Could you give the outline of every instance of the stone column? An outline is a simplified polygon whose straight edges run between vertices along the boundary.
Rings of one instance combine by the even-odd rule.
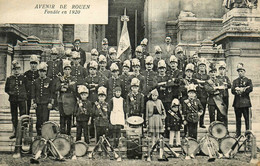
[[[11,59],[12,59],[11,57],[13,53],[13,46],[9,44],[0,44],[0,81],[3,81],[4,80],[11,75]]]

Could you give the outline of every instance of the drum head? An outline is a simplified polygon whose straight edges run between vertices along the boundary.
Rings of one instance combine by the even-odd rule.
[[[42,126],[41,133],[43,138],[48,139],[46,140],[50,139],[54,139],[57,135],[59,132],[59,128],[58,124],[57,124],[54,122],[53,122],[47,121],[49,122],[45,122]]]
[[[183,148],[183,149],[186,155],[188,152],[188,155],[193,155],[196,150],[199,151],[198,149],[199,145],[197,141],[193,138],[188,138],[188,145],[184,145]]]
[[[231,148],[236,141],[236,139],[232,137],[226,137],[228,138],[223,138],[220,143],[220,149],[223,154],[226,154]],[[238,146],[236,146],[234,150],[235,154],[238,150]]]
[[[32,154],[35,155],[39,149],[40,145],[41,145],[40,142],[41,142],[40,139],[35,139],[32,143],[31,147],[32,151]]]
[[[132,116],[128,118],[127,121],[130,125],[139,125],[143,124],[144,120],[142,117],[138,116]]]
[[[62,156],[66,156],[68,153],[69,155],[69,153],[71,149],[71,144],[70,142],[67,138],[59,136],[53,141],[53,143],[56,147],[58,151],[59,151]]]
[[[221,139],[225,137],[228,133],[227,129],[224,124],[225,123],[214,121],[216,122],[212,122],[210,125],[209,130],[209,134],[210,132],[212,136],[218,139]]]
[[[205,138],[205,136],[201,138],[200,143],[201,147],[200,145],[201,151],[204,153],[202,154],[209,155],[207,142]],[[215,149],[215,150],[219,151],[219,145],[218,141],[214,138],[210,136],[208,136],[210,141],[211,141]]]
[[[77,157],[81,157],[85,155],[88,149],[88,146],[85,142],[81,141],[77,141],[75,144],[75,154]]]

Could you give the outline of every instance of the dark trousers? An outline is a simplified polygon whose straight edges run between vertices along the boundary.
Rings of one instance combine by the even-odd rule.
[[[217,121],[223,122],[226,127],[227,125],[227,117],[222,114],[216,105],[208,105],[209,115],[210,119],[210,123],[214,122],[215,121],[215,117],[216,111],[217,109]]]
[[[187,134],[188,132],[187,136],[193,138],[197,140],[197,135],[198,123],[196,123],[188,122],[186,126],[187,126]]]
[[[223,97],[223,101],[227,108],[226,113],[227,111],[226,122],[223,123],[227,124],[226,126],[228,130],[228,114],[229,101],[229,97],[227,96],[225,97]]]
[[[47,108],[48,104],[37,104],[36,112],[37,122],[36,120],[36,125],[37,135],[40,136],[41,134],[41,128],[43,123],[47,121],[49,121],[49,116],[50,110]]]
[[[10,101],[10,106],[12,119],[12,123],[15,131],[14,131],[16,135],[17,126],[18,122],[18,106],[19,108],[19,115],[21,116],[26,114],[26,101]]]
[[[31,103],[31,99],[27,100],[27,109],[26,112],[27,110],[26,114],[29,115],[30,115]]]
[[[241,134],[241,118],[243,114],[245,121],[245,126],[246,130],[249,130],[249,109],[248,107],[240,108],[236,108],[235,106],[234,110],[235,108],[236,122],[236,136],[240,136]]]
[[[96,141],[97,143],[100,138],[100,136],[106,135],[107,137],[108,131],[108,126],[96,126],[95,124],[96,136]]]
[[[201,116],[200,117],[200,126],[203,126],[204,124],[204,119],[207,102],[207,99],[200,99],[201,103],[203,107],[203,112]]]
[[[60,120],[60,124],[61,134],[64,134],[71,135],[72,119],[72,115],[65,115],[63,108],[63,103],[59,103]]]
[[[163,104],[166,111],[166,117],[165,122],[169,121],[168,120],[169,116],[170,116],[168,112],[169,109],[170,111],[171,107],[171,102],[164,102]],[[169,138],[169,132],[167,124],[168,123],[165,123],[165,125],[164,137]]]
[[[76,134],[77,132],[76,137],[76,141],[82,140],[81,139],[82,131],[83,129],[84,141],[88,144],[90,143],[89,140],[88,127],[89,129],[88,125],[88,121],[77,121],[77,127]]]
[[[113,144],[112,147],[113,145],[116,149],[118,147],[119,139],[121,136],[121,131],[122,125],[113,125],[111,130],[110,131],[112,135],[113,140]]]

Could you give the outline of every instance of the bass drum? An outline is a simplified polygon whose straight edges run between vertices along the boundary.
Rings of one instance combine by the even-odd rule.
[[[61,134],[57,136],[53,141],[53,143],[62,156],[65,156],[69,154],[71,150],[71,146],[73,141],[73,138],[70,136],[65,134]]]
[[[207,137],[205,136],[201,138],[200,141],[200,148],[203,153],[203,154],[208,155],[209,155],[207,141],[205,138]],[[219,144],[217,140],[213,137],[212,136],[208,136],[209,139],[212,143],[215,149],[215,150],[219,151]]]
[[[196,155],[199,151],[200,149],[199,144],[196,139],[188,137],[189,138],[185,138],[182,142],[182,146],[184,153],[190,155],[188,156],[192,155]]]
[[[226,154],[231,148],[237,140],[236,138],[230,136],[225,138],[224,138],[220,140],[220,149],[223,154]],[[236,146],[234,150],[235,154],[238,150],[238,146]]]
[[[215,121],[211,123],[208,130],[211,135],[217,139],[221,139],[227,136],[228,135],[228,131],[226,127],[223,122],[217,121]]]
[[[76,141],[74,145],[75,147],[75,154],[77,157],[81,157],[85,155],[87,153],[88,149],[89,146],[88,146],[86,142],[82,141],[77,141],[77,143]]]
[[[60,132],[59,125],[57,123],[49,121],[48,121],[44,123],[43,123],[41,131],[42,136],[44,139],[48,139],[47,140],[56,138],[57,134],[58,136],[59,130]]]

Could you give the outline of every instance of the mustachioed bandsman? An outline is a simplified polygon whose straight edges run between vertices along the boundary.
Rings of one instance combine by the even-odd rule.
[[[194,65],[190,63],[188,64],[187,65],[185,69],[185,75],[183,79],[181,81],[181,102],[183,105],[183,101],[188,98],[187,92],[187,88],[190,84],[194,84],[197,85],[197,80],[193,78],[191,77],[193,77],[194,69]]]
[[[132,59],[132,65],[133,73],[134,74],[130,75],[130,80],[132,80],[134,78],[138,78],[138,79],[140,82],[139,91],[142,93],[144,93],[146,82],[145,83],[145,78],[140,72],[140,62],[137,58],[133,58],[135,59]]]
[[[130,90],[130,84],[131,82],[129,73],[130,69],[131,65],[130,67],[131,63],[130,60],[125,60],[123,64],[122,71],[122,75],[121,73],[120,78],[122,85],[122,92],[121,96],[125,99],[126,99],[126,97]]]
[[[157,72],[158,70],[158,63],[162,58],[162,50],[160,46],[156,45],[155,47],[154,45],[155,53],[153,65],[153,70]]]
[[[157,73],[153,71],[153,58],[152,56],[148,56],[147,58],[146,56],[145,62],[146,70],[142,72],[142,74],[145,78],[146,85],[145,86],[144,94],[147,98],[147,96],[151,91],[152,90],[155,88],[156,88],[157,84]]]
[[[59,77],[61,77],[63,72],[63,67],[62,69],[63,62],[59,57],[57,47],[56,49],[55,47],[51,49],[51,58],[47,63],[48,66],[47,71],[47,77],[51,78],[53,81],[52,87],[53,91],[55,91],[57,82],[59,81]],[[53,97],[54,97],[54,104],[53,106],[56,110],[58,105],[57,98],[57,94],[55,93]]]
[[[139,90],[140,82],[138,78],[133,78],[131,81],[131,88],[129,93],[126,98],[126,118],[130,117],[131,116],[137,116],[144,117],[145,106],[144,105],[144,96]]]
[[[141,41],[140,45],[141,45],[143,49],[142,49],[144,57],[147,58],[145,57],[149,56],[149,53],[147,51],[148,40],[149,39],[145,38]]]
[[[94,123],[96,132],[96,142],[98,142],[100,136],[105,135],[103,134],[108,135],[109,125],[109,109],[110,111],[109,104],[104,100],[106,100],[107,92],[105,87],[102,86],[98,88],[98,99],[99,100],[95,101],[93,108],[93,114],[92,114],[94,119]]]
[[[206,81],[205,88],[209,95],[208,100],[208,107],[209,113],[210,123],[214,121],[215,121],[215,117],[216,113],[215,113],[217,110],[217,121],[220,121],[225,123],[225,126],[227,126],[226,116],[227,114],[226,109],[226,105],[223,103],[222,94],[219,92],[224,89],[224,85],[223,84],[220,80],[216,78],[217,74],[217,70],[214,63],[211,63],[209,72],[210,78],[207,82]]]
[[[236,119],[236,137],[239,137],[241,134],[241,120],[242,114],[243,114],[245,121],[245,126],[246,130],[249,130],[250,123],[249,120],[249,110],[251,106],[251,103],[249,95],[253,90],[253,85],[251,79],[247,78],[245,75],[246,69],[245,71],[244,65],[243,63],[239,63],[237,66],[237,70],[239,77],[233,81],[233,82],[231,90],[232,94],[235,95],[233,106],[235,111]]]
[[[26,78],[25,76],[21,74],[21,67],[19,63],[16,60],[12,61],[12,74],[11,76],[7,78],[5,85],[5,92],[9,95],[9,99],[11,112],[13,128],[14,128],[14,134],[8,138],[12,139],[16,137],[16,132],[18,121],[18,109],[19,107],[20,115],[21,116],[25,114],[26,114],[26,102],[27,98],[26,87]]]
[[[117,58],[117,52],[115,48],[113,47],[112,46],[109,50],[109,58],[107,60],[107,69],[109,69],[112,63],[116,63],[118,66],[120,71],[121,71],[121,67],[122,69],[121,64],[121,60]]]
[[[229,98],[229,94],[228,89],[232,88],[231,87],[231,82],[229,78],[228,77],[227,75],[226,77],[226,63],[224,61],[220,61],[219,64],[218,70],[219,72],[219,76],[218,74],[217,79],[219,79],[224,85],[225,89],[223,90],[221,90],[221,92],[223,95],[222,94],[223,98],[223,101],[227,107],[227,117],[228,115]],[[227,119],[225,120],[228,120],[228,116]]]
[[[106,38],[105,37],[102,41],[102,48],[99,52],[101,56],[101,53],[103,55],[107,58],[109,58],[109,52],[108,39]]]
[[[168,83],[169,87],[169,91],[171,91],[173,99],[174,98],[175,98],[179,99],[181,95],[181,90],[180,86],[183,75],[183,73],[182,71],[178,69],[178,59],[173,55],[171,55],[169,59],[170,67],[168,71],[165,73],[167,74],[169,79]]]
[[[70,135],[71,133],[72,116],[75,112],[76,100],[76,79],[71,74],[71,61],[67,60],[63,62],[63,69],[64,75],[61,77],[60,78],[58,82],[57,81],[56,91],[58,91],[59,113],[60,111],[60,123],[61,133],[64,134]]]
[[[145,58],[143,54],[143,47],[139,45],[139,46],[136,47],[135,52],[135,56],[134,57],[138,59],[140,63],[140,71],[144,71],[145,69]]]
[[[79,39],[75,39],[73,43],[73,46],[72,51],[74,51],[79,52],[80,56],[81,61],[80,59],[80,65],[83,66],[84,66],[84,65],[86,61],[86,56],[85,49],[84,51],[81,47],[81,40]]]
[[[183,114],[184,124],[187,128],[187,136],[190,137],[191,137],[197,140],[197,133],[198,123],[200,119],[199,117],[200,117],[203,111],[203,108],[201,104],[199,99],[197,99],[196,94],[196,85],[192,84],[190,84],[187,88],[187,90],[188,98],[184,100],[183,107]]]
[[[209,81],[209,75],[207,73],[206,68],[207,60],[205,58],[201,58],[197,64],[198,64],[198,72],[193,74],[193,78],[197,80],[198,84],[197,92],[197,96],[201,103],[203,107],[204,108],[203,113],[200,117],[200,126],[201,128],[205,128],[204,123],[204,118],[206,107],[207,102],[208,94],[205,88],[205,83],[208,79]]]
[[[170,79],[166,73],[166,64],[164,60],[163,59],[158,62],[158,67],[157,84],[157,89],[159,93],[159,98],[162,102],[166,110],[170,109],[170,106],[172,98],[172,92],[170,91],[168,82]],[[167,129],[168,126],[165,126],[165,136],[168,137],[169,131]],[[166,121],[168,117],[167,113],[166,112]]]
[[[75,80],[77,84],[78,85],[82,85],[84,84],[84,80],[87,75],[86,73],[86,69],[82,66],[80,64],[80,56],[79,52],[73,51],[72,54],[73,66],[72,64],[71,70],[71,74],[74,78],[75,76]]]
[[[26,114],[29,115],[30,113],[31,105],[32,87],[35,81],[39,76],[39,73],[37,69],[37,66],[39,62],[37,55],[31,55],[30,60],[30,68],[31,66],[30,70],[26,71],[24,74],[24,75],[26,78],[27,82],[26,82],[27,98],[27,107]]]
[[[182,47],[178,46],[175,50],[175,54],[178,59],[178,68],[183,71],[185,70],[187,63],[187,57],[184,53],[184,51]]]
[[[111,71],[106,68],[107,66],[107,58],[103,55],[102,54],[99,56],[98,63],[99,66],[98,75],[105,76],[106,78],[110,78],[111,76]]]
[[[36,114],[37,120],[36,125],[37,135],[40,136],[41,134],[41,127],[43,123],[49,120],[49,116],[50,110],[52,107],[52,106],[54,103],[52,87],[52,83],[53,83],[52,79],[47,77],[46,75],[47,71],[47,65],[45,62],[41,62],[38,67],[39,73],[39,78],[36,79],[34,84],[32,86],[32,93],[33,107],[36,108]]]
[[[112,63],[110,67],[110,71],[112,72],[112,77],[108,79],[107,88],[107,101],[111,101],[110,100],[113,96],[113,89],[116,87],[121,87],[119,88],[123,87],[121,85],[121,81],[119,77],[119,69],[116,63]]]

